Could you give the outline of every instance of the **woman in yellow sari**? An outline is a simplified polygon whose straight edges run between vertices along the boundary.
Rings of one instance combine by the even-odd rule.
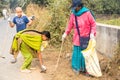
[[[40,62],[41,68],[43,72],[46,71],[46,67],[43,65],[42,56],[40,50],[42,41],[45,41],[50,39],[50,33],[49,31],[45,31],[41,32],[34,30],[25,30],[18,32],[15,36],[13,40],[11,50],[11,54],[15,55],[14,56],[18,54],[20,50],[25,60],[24,61],[20,69],[21,73],[22,72],[30,73],[31,71],[30,72],[31,67],[30,66],[34,56],[33,55],[37,54],[38,57]]]

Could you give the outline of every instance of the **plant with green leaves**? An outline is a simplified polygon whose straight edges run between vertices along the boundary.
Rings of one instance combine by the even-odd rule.
[[[88,7],[94,11],[98,14],[120,14],[120,0],[83,0],[83,1],[87,7]]]
[[[68,19],[68,17],[70,13],[70,5],[71,7],[70,1],[72,0],[50,0],[49,3],[48,7],[46,7],[50,10],[51,20],[51,21],[48,25],[47,29],[51,32],[52,36],[51,42],[58,45],[61,41],[61,37],[65,29]]]

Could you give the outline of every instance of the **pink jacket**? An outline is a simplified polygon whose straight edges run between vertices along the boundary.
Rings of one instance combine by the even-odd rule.
[[[86,36],[84,37],[89,36],[90,33],[94,33],[92,34],[96,35],[96,23],[91,13],[89,11],[87,12],[86,12],[80,16],[77,17],[79,29],[80,31],[80,36]],[[67,27],[65,32],[68,36],[69,34],[70,33],[72,29],[74,29],[73,40],[73,44],[77,46],[80,46],[79,36],[76,28],[75,18],[74,14],[71,14],[70,19],[68,25],[68,27]],[[91,27],[91,32],[90,30]]]

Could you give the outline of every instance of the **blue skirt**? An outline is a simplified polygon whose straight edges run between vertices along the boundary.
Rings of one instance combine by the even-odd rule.
[[[86,69],[85,68],[85,60],[81,51],[81,50],[80,46],[75,46],[75,44],[73,48],[72,61],[72,69],[78,71],[82,71],[83,73]]]

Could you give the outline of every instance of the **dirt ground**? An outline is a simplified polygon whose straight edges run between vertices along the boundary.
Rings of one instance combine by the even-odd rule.
[[[70,63],[71,65],[71,53],[62,53],[62,56],[61,56],[59,64],[57,69],[55,72],[55,66],[57,62],[57,59],[59,54],[59,50],[55,50],[51,48],[52,49],[49,49],[43,52],[43,57],[44,63],[47,67],[47,72],[42,74],[43,77],[47,80],[120,80],[120,54],[111,61],[111,60],[98,53],[98,57],[99,57],[100,64],[102,71],[103,76],[99,78],[91,77],[84,76],[83,74],[76,75],[72,70],[71,67]]]

